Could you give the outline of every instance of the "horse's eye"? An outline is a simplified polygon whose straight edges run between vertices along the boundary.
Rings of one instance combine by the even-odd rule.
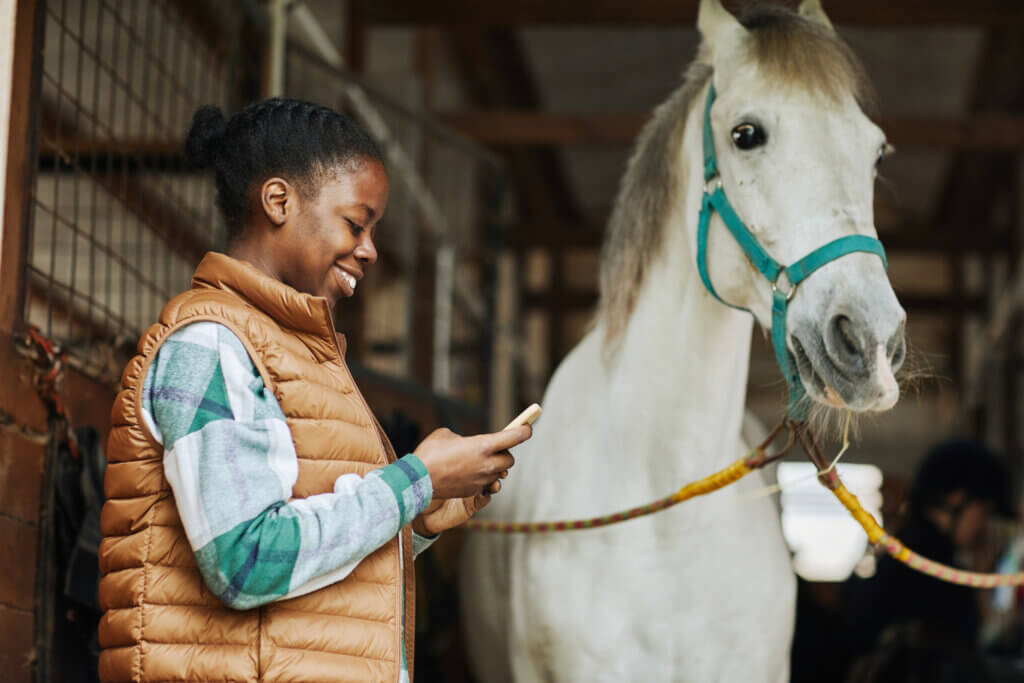
[[[894,151],[893,146],[887,143],[882,145],[877,154],[875,164],[875,170],[879,169],[883,162],[886,157]]]
[[[750,150],[762,145],[766,142],[766,136],[763,130],[755,124],[749,123],[744,123],[735,127],[732,131],[732,138],[735,145],[742,150]]]

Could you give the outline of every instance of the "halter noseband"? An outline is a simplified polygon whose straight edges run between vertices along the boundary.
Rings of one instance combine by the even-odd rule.
[[[727,303],[719,297],[711,283],[707,267],[707,237],[712,212],[717,211],[727,228],[753,265],[772,285],[772,311],[771,336],[777,362],[788,384],[789,393],[787,417],[801,423],[807,420],[808,406],[804,399],[806,392],[796,367],[790,364],[786,344],[786,320],[788,305],[800,283],[819,268],[845,255],[856,252],[874,253],[882,259],[883,264],[887,269],[887,262],[883,246],[878,239],[862,235],[852,235],[841,237],[818,248],[793,264],[784,267],[769,255],[738,216],[726,196],[718,170],[710,118],[710,111],[715,98],[714,84],[709,87],[703,123],[704,190],[698,224],[697,263],[701,279],[709,292],[722,303],[741,310],[750,311]],[[783,274],[788,282],[788,288],[783,289],[780,284]]]

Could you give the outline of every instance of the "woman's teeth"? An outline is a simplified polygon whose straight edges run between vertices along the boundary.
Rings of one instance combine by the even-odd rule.
[[[341,272],[343,277],[353,291],[355,290],[357,285],[357,281],[355,277],[345,272]]]

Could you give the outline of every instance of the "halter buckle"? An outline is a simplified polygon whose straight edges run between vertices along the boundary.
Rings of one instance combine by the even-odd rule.
[[[778,278],[771,285],[773,294],[777,292],[784,294],[787,303],[791,300],[797,288],[797,285],[792,284],[787,273],[784,269],[779,274]],[[782,279],[785,276],[788,289],[784,291],[779,287],[779,283]]]
[[[722,181],[720,176],[716,173],[715,175],[705,181],[704,188],[704,193],[710,197],[714,192],[722,187]]]

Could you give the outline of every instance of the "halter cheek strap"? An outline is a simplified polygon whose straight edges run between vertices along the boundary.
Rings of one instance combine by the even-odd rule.
[[[712,286],[707,267],[707,238],[712,213],[717,212],[725,225],[752,264],[772,286],[772,340],[777,362],[787,382],[789,391],[787,414],[790,419],[800,422],[807,421],[808,403],[803,400],[806,393],[797,368],[790,363],[786,342],[786,324],[788,305],[800,283],[824,265],[845,255],[856,252],[874,253],[879,256],[887,269],[887,262],[884,250],[879,240],[863,235],[852,235],[841,237],[818,248],[789,266],[783,266],[768,254],[739,217],[726,196],[718,170],[710,118],[711,108],[715,98],[714,84],[709,87],[703,122],[704,190],[699,218],[697,241],[697,264],[701,279],[709,293],[722,303],[744,311],[750,310],[724,302]],[[779,286],[784,274],[788,287]]]

